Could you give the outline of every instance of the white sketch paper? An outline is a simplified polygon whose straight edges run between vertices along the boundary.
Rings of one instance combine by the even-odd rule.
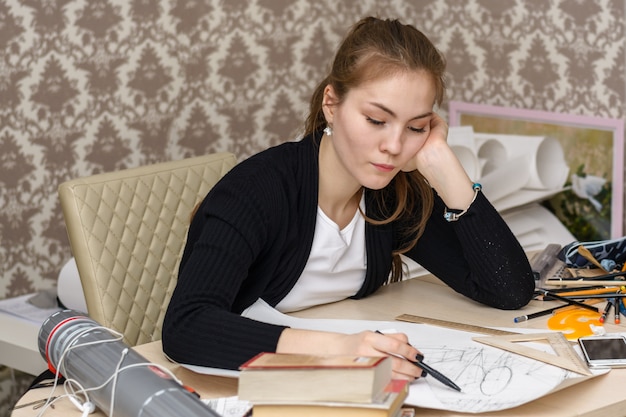
[[[473,413],[501,410],[514,407],[531,401],[562,388],[592,378],[472,341],[476,333],[453,330],[421,324],[393,321],[346,320],[338,319],[307,319],[290,316],[275,310],[262,300],[258,300],[241,315],[264,322],[290,326],[294,328],[349,333],[354,333],[365,330],[396,331],[406,333],[411,343],[424,353],[427,363],[450,378],[461,387],[462,392],[455,391],[428,377],[419,379],[411,384],[406,404],[427,408]],[[207,374],[236,376],[238,372],[186,365],[182,365],[194,371]],[[533,343],[533,347],[547,349],[543,344]]]

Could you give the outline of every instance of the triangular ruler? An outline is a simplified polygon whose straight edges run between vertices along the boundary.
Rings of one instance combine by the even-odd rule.
[[[553,333],[518,334],[513,335],[482,337],[473,337],[474,341],[495,347],[565,369],[584,375],[593,375],[584,361],[576,352],[570,343],[561,332],[555,332]],[[534,341],[547,341],[556,354],[546,352],[524,345],[519,344],[519,342],[532,342]]]

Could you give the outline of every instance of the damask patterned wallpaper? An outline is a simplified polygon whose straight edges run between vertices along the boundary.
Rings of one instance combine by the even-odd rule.
[[[71,257],[56,186],[71,178],[218,151],[231,151],[242,159],[269,146],[297,137],[305,115],[310,92],[326,71],[338,43],[348,27],[365,14],[399,18],[423,30],[449,58],[449,99],[533,109],[617,118],[625,115],[624,0],[250,0],[0,0],[0,299],[54,286],[61,266]]]

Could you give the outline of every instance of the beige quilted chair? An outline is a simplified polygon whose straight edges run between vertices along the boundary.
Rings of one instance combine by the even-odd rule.
[[[82,284],[89,316],[103,325],[122,333],[126,343],[132,346],[160,339],[164,314],[176,282],[178,264],[184,247],[191,213],[194,207],[226,172],[235,165],[236,159],[231,153],[218,153],[199,157],[162,163],[72,180],[59,185],[59,194],[70,242]]]

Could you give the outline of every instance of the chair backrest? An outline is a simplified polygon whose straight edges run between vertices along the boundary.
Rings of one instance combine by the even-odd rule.
[[[72,180],[59,185],[59,195],[71,246],[82,284],[89,316],[101,324],[123,334],[125,342],[132,346],[160,339],[163,318],[177,279],[178,266],[185,243],[192,210],[221,177],[237,163],[233,154],[217,153],[204,156],[156,164]]]

